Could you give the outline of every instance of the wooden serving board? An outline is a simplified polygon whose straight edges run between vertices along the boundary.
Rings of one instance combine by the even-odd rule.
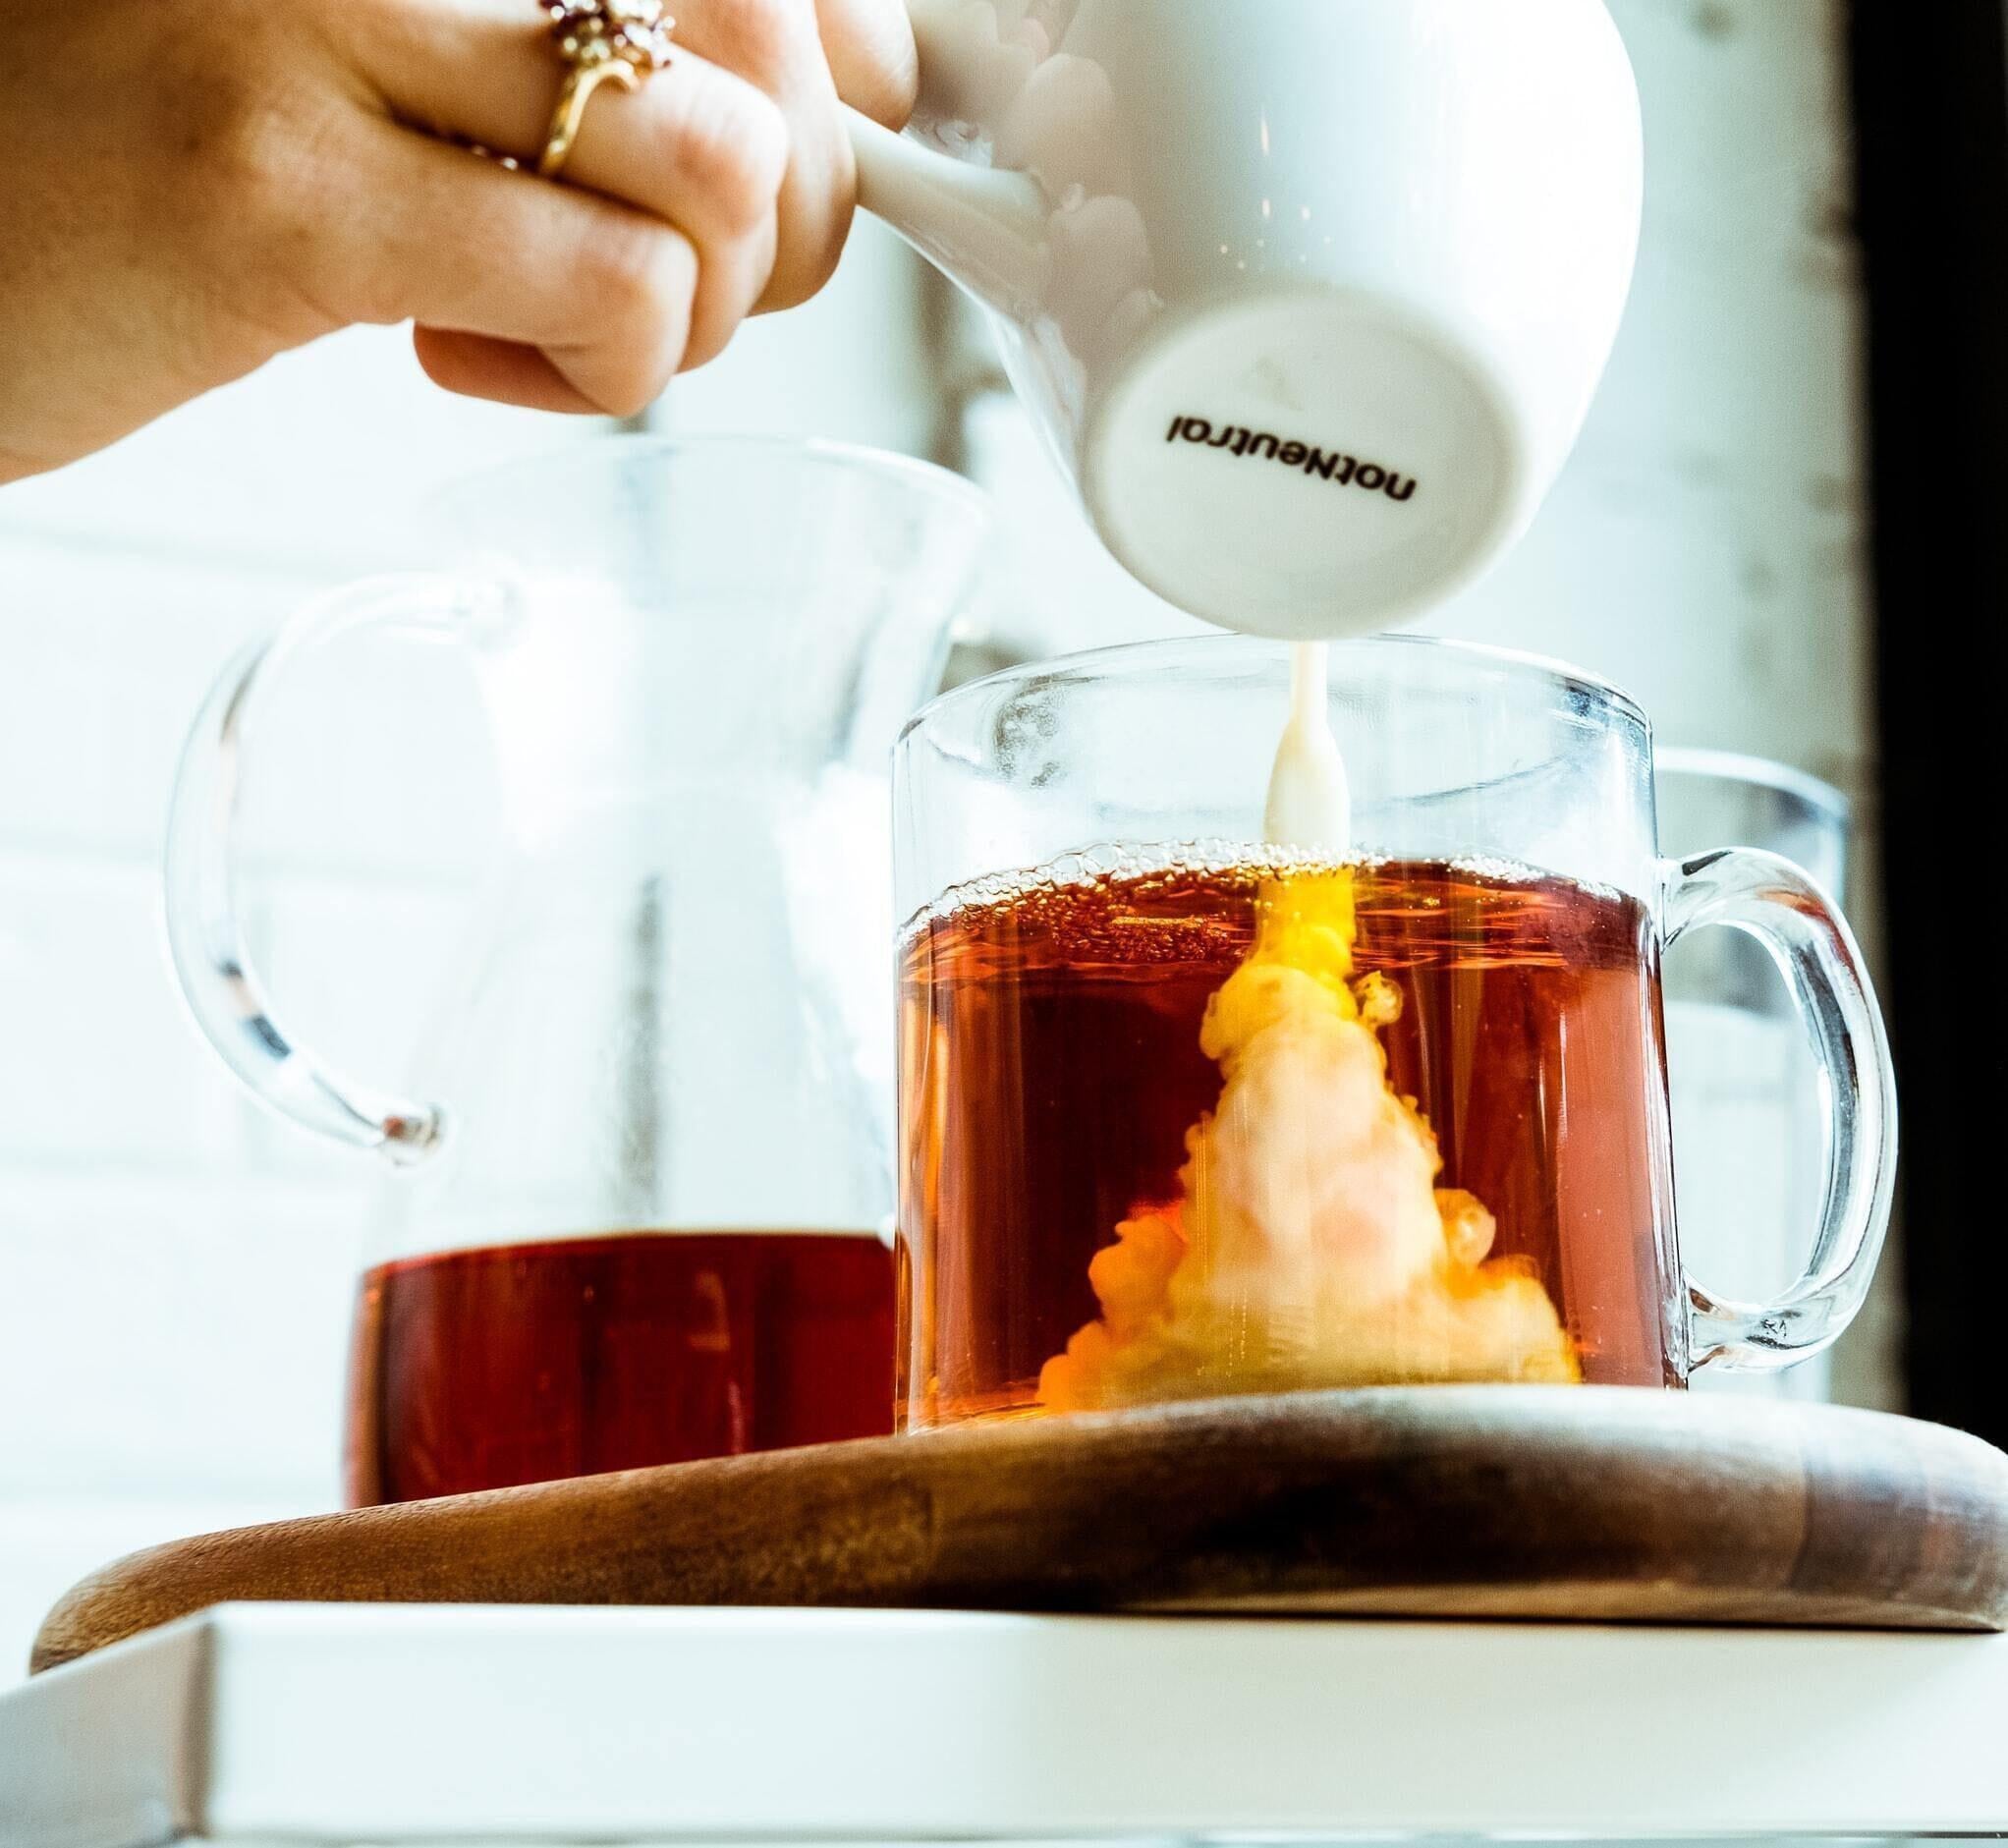
[[[2008,1628],[2008,1456],[1954,1430],[1886,1415],[1623,1389],[1481,1387],[1310,1393],[1001,1425],[655,1469],[291,1522],[179,1541],[118,1561],[71,1591],[43,1624],[32,1661],[39,1671],[201,1607],[240,1599],[948,1607],[1054,1611],[1258,1613],[1742,1623],[1967,1631]]]

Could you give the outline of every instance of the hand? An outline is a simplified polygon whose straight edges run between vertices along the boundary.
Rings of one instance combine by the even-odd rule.
[[[435,381],[471,395],[551,410],[633,415],[677,372],[715,357],[748,312],[802,302],[829,276],[851,222],[855,179],[838,97],[894,126],[913,105],[914,48],[902,0],[676,0],[676,59],[631,93],[603,84],[588,103],[562,184],[505,170],[456,140],[535,161],[565,73],[542,12],[525,0],[0,0],[0,481],[54,467],[98,448],[187,400],[344,324],[415,320],[418,357]]]

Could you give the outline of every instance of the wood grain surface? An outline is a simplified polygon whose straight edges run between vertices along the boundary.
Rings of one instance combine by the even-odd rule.
[[[1002,1425],[655,1469],[291,1522],[180,1541],[130,1556],[75,1587],[46,1619],[32,1656],[37,1672],[201,1607],[236,1599],[850,1606],[1563,1619],[1964,1630],[2008,1628],[2008,1456],[1959,1432],[1887,1415],[1625,1389],[1474,1387],[1301,1394]]]

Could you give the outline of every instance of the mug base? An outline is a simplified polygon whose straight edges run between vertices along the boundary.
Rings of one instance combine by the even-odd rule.
[[[1365,633],[1414,618],[1478,575],[1502,553],[1531,518],[1526,441],[1509,402],[1453,338],[1379,300],[1315,288],[1249,296],[1245,291],[1168,321],[1101,397],[1086,429],[1080,476],[1089,515],[1110,551],[1144,585],[1188,612],[1243,633],[1299,641]]]

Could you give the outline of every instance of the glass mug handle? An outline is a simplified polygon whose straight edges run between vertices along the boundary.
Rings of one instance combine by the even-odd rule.
[[[1799,1280],[1771,1305],[1753,1305],[1719,1297],[1686,1274],[1694,1367],[1717,1364],[1730,1371],[1764,1372],[1785,1368],[1829,1346],[1853,1320],[1868,1292],[1887,1228],[1893,1193],[1897,1145],[1896,1094],[1890,1048],[1873,988],[1849,925],[1808,873],[1780,856],[1736,847],[1665,868],[1665,947],[1703,926],[1722,925],[1743,931],[1763,945],[1787,981],[1823,1075],[1828,1134],[1826,1192],[1809,1260]]]
[[[406,1164],[423,1158],[439,1141],[444,1114],[438,1105],[380,1092],[339,1075],[290,1035],[273,1016],[263,980],[252,961],[236,903],[233,838],[248,751],[274,688],[305,656],[359,629],[390,626],[454,639],[484,599],[480,586],[445,576],[408,575],[364,580],[308,604],[267,640],[244,651],[227,666],[201,707],[184,750],[170,808],[165,869],[167,928],[171,959],[195,1024],[229,1068],[264,1105],[305,1128]]]

